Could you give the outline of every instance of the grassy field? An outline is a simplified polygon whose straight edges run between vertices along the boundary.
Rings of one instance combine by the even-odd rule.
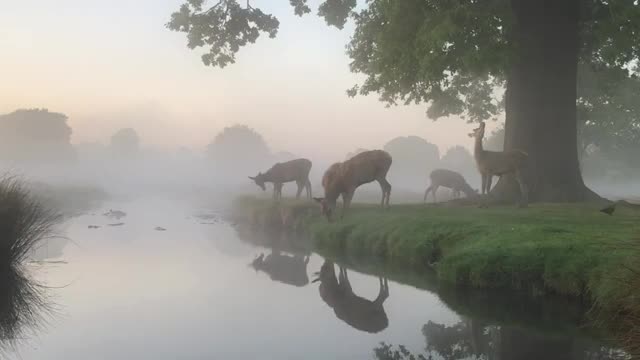
[[[281,227],[303,231],[313,239],[316,248],[322,252],[372,257],[384,260],[388,264],[410,267],[416,269],[428,267],[434,270],[439,281],[476,288],[504,288],[524,290],[539,294],[553,293],[606,304],[622,297],[621,293],[627,282],[628,270],[638,258],[633,241],[640,240],[640,210],[620,205],[612,217],[598,211],[600,205],[533,205],[526,209],[518,209],[511,206],[490,208],[411,205],[396,205],[387,211],[371,206],[355,206],[345,219],[330,224],[321,217],[315,205],[307,202],[284,202],[278,206],[269,201],[245,197],[237,200],[235,206],[237,213],[252,225],[268,228]]]

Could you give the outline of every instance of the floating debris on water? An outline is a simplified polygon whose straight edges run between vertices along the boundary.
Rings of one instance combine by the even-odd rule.
[[[122,226],[126,223],[116,223],[112,224],[108,224],[108,226],[112,226],[113,227],[118,226]]]
[[[124,212],[119,210],[113,210],[111,209],[102,215],[112,218],[119,219],[124,217],[128,215]]]
[[[157,231],[166,231],[166,229],[162,227],[159,227],[159,226],[154,229]]]
[[[68,264],[68,262],[63,260],[34,260],[29,262],[32,264],[36,264],[40,265],[47,264]]]
[[[102,226],[94,225],[89,225],[88,228],[91,229],[97,229],[101,227]]]

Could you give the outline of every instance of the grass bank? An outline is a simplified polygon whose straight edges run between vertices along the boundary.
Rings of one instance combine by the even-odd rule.
[[[252,226],[272,229],[277,227],[304,232],[313,239],[314,246],[322,252],[379,258],[387,263],[418,269],[428,267],[435,270],[438,281],[476,288],[505,288],[530,291],[536,294],[553,293],[605,304],[614,300],[625,283],[612,274],[622,274],[626,265],[633,261],[634,253],[622,245],[640,236],[640,211],[629,207],[618,207],[613,217],[600,213],[598,205],[534,205],[527,209],[500,207],[481,209],[474,207],[442,207],[415,205],[395,205],[387,212],[373,206],[355,206],[345,219],[329,224],[321,217],[315,205],[307,202],[286,202],[276,205],[269,201],[244,196],[235,202],[236,214]]]

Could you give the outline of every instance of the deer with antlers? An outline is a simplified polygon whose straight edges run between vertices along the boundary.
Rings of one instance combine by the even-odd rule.
[[[321,204],[322,212],[330,222],[332,219],[332,214],[335,208],[338,197],[342,196],[343,202],[343,209],[342,214],[343,218],[349,208],[356,189],[361,185],[376,181],[380,184],[382,191],[381,207],[389,207],[390,196],[392,185],[387,181],[386,176],[392,164],[392,158],[387,152],[380,150],[364,151],[356,155],[344,162],[334,164],[327,169],[323,177],[322,182],[325,192],[325,198],[314,198],[317,202]]]
[[[301,158],[281,163],[277,163],[264,173],[259,173],[254,177],[248,176],[252,180],[264,191],[266,188],[265,183],[269,182],[273,183],[274,188],[273,197],[276,201],[282,197],[282,188],[284,183],[295,181],[298,187],[296,197],[299,198],[303,189],[306,189],[307,194],[307,198],[311,199],[312,195],[311,184],[309,179],[309,175],[312,165],[310,160]]]
[[[485,123],[481,122],[479,127],[475,129],[469,136],[475,138],[474,152],[474,156],[477,166],[482,178],[482,195],[489,194],[492,184],[493,176],[500,176],[508,174],[513,174],[519,185],[521,195],[520,202],[520,207],[526,207],[528,203],[528,190],[524,180],[523,172],[528,156],[528,154],[523,151],[516,149],[505,151],[490,151],[484,150],[482,142],[485,134]]]

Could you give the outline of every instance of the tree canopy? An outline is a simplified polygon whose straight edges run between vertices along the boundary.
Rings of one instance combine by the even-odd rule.
[[[440,160],[440,167],[459,172],[471,183],[475,182],[478,177],[476,164],[472,154],[465,148],[461,146],[454,146],[447,150]]]
[[[371,0],[357,9],[355,0],[327,0],[320,3],[316,13],[330,25],[341,29],[349,19],[354,20],[355,30],[347,47],[352,72],[365,75],[365,80],[348,91],[349,95],[377,93],[381,100],[389,104],[406,103],[429,103],[428,115],[433,118],[454,115],[467,116],[470,121],[494,118],[501,112],[505,82],[505,72],[512,58],[514,43],[510,37],[513,24],[512,1],[503,0],[471,1],[453,2],[445,0],[405,0],[401,1]],[[221,0],[205,6],[205,0],[188,0],[172,15],[167,27],[175,31],[186,32],[190,49],[204,47],[209,51],[201,57],[206,65],[223,67],[235,62],[237,53],[242,47],[255,42],[263,34],[273,38],[277,35],[279,21],[272,15],[250,5],[242,6],[238,0]],[[638,66],[631,66],[640,56],[640,7],[636,0],[583,0],[580,21],[581,43],[580,62],[583,68],[594,74],[615,74],[619,79],[639,74]],[[299,16],[312,12],[306,0],[289,0],[294,12]]]
[[[140,141],[139,136],[135,130],[131,128],[125,128],[119,130],[111,137],[110,142],[110,146],[112,151],[118,154],[123,155],[133,155],[139,153]]]
[[[264,171],[263,167],[267,166],[271,159],[271,152],[267,144],[262,135],[246,125],[237,124],[223,129],[219,134],[217,134],[207,149],[207,156],[214,162],[216,169],[220,170],[230,175],[254,175],[259,171]]]
[[[384,150],[388,152],[393,158],[393,165],[390,170],[389,177],[391,182],[402,187],[415,188],[423,188],[427,182],[430,171],[436,168],[440,160],[440,154],[437,146],[418,136],[408,136],[406,137],[398,137],[393,139],[384,145]]]
[[[70,142],[72,130],[67,123],[68,118],[65,114],[52,112],[46,109],[21,109],[5,115],[0,115],[0,156],[7,160],[32,160],[36,161],[53,160],[69,160],[75,157],[75,152]]]

